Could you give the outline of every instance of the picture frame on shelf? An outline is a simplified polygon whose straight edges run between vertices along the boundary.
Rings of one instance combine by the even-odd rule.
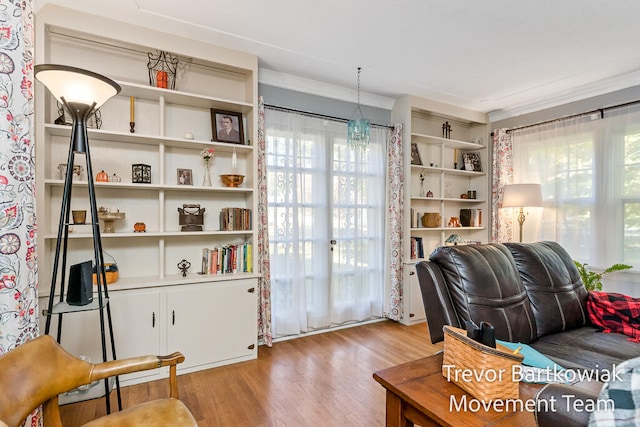
[[[178,168],[177,171],[177,184],[180,185],[193,185],[192,173],[192,169],[186,169]]]
[[[419,152],[417,143],[412,142],[411,145],[411,164],[414,165],[421,165],[423,164]]]
[[[227,142],[237,144],[244,144],[243,119],[242,113],[211,108],[212,134],[212,141]]]
[[[480,153],[476,152],[463,152],[462,155],[463,159],[464,169],[468,171],[482,172],[482,168],[480,156]]]

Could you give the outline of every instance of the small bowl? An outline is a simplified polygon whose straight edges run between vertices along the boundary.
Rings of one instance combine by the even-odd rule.
[[[223,184],[227,187],[237,187],[242,184],[244,179],[244,175],[232,174],[221,174],[220,178]]]

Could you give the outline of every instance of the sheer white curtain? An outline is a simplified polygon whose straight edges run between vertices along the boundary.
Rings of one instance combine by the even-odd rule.
[[[267,166],[273,326],[275,337],[296,334],[347,322],[360,321],[382,315],[383,285],[385,172],[384,159],[386,128],[373,127],[370,148],[365,152],[354,151],[346,146],[346,123],[266,107],[265,112],[266,136],[266,160]]]
[[[573,258],[597,267],[607,267],[613,263],[625,262],[640,266],[640,109],[637,105],[559,120],[551,123],[518,130],[513,132],[514,182],[541,182],[545,208],[525,221],[525,230],[536,233],[529,236],[528,240],[545,239],[556,240],[566,248]]]

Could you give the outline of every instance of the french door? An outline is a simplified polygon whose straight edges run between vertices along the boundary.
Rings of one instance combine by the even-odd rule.
[[[346,123],[267,108],[265,112],[270,255],[272,287],[272,319],[275,338],[382,316],[383,297],[384,219],[385,191],[384,156],[386,141],[386,128],[372,128],[372,141],[367,151],[354,151],[346,145]]]

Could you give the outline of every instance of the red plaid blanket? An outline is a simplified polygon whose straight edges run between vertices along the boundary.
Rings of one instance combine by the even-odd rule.
[[[616,332],[629,336],[629,340],[635,342],[640,342],[640,298],[634,298],[623,294],[592,291],[588,293],[587,306],[588,312],[591,323],[602,329],[604,333]]]

